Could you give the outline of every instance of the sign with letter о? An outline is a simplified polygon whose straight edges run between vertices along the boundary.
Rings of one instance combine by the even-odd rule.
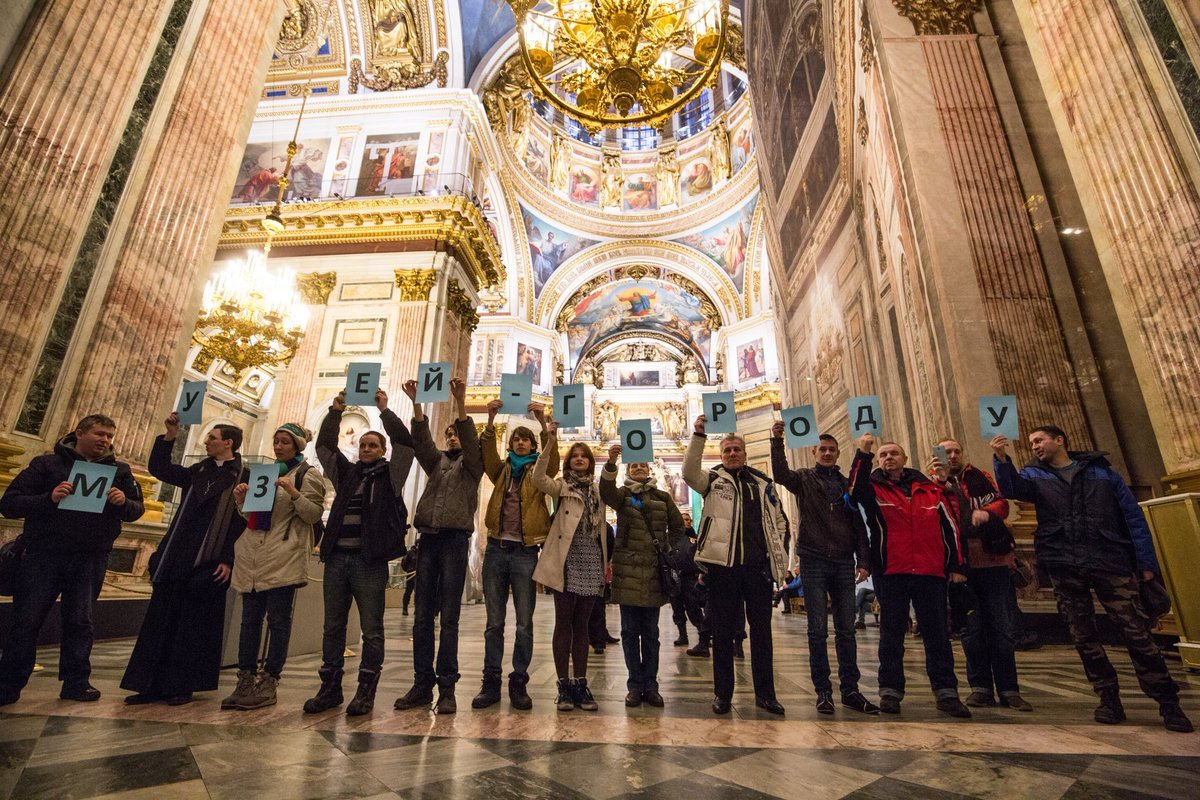
[[[788,448],[815,447],[819,442],[819,437],[813,404],[785,409],[781,412],[784,425],[785,438]]]
[[[116,465],[95,463],[78,460],[73,464],[67,480],[72,484],[72,492],[59,502],[58,509],[92,513],[103,513],[106,504],[108,491],[113,487],[117,470]]]
[[[736,414],[734,392],[729,392],[713,392],[702,395],[702,412],[706,418],[705,433],[736,433]]]
[[[242,508],[243,512],[267,512],[272,510],[276,493],[275,481],[279,478],[279,467],[277,463],[251,464],[249,468],[248,488]]]
[[[621,458],[626,464],[653,461],[653,440],[651,428],[651,419],[635,419],[633,420],[620,420],[618,424],[619,436],[622,449]]]
[[[208,381],[184,381],[176,410],[181,425],[201,424],[202,420],[202,409],[208,385]]]
[[[345,401],[347,405],[374,405],[376,393],[380,386],[381,367],[380,363],[353,362],[348,365]]]
[[[553,416],[562,428],[578,428],[583,426],[585,422],[584,384],[559,385],[553,386]]]
[[[1003,436],[1011,440],[1019,439],[1019,432],[1017,406],[1017,398],[1012,394],[1002,396],[982,396],[979,400],[979,410],[982,439],[989,440],[997,436]]]
[[[419,364],[415,402],[423,404],[443,402],[449,400],[451,362],[433,362]]]

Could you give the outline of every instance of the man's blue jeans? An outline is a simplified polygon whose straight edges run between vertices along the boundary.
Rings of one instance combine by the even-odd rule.
[[[527,680],[533,645],[533,617],[536,595],[532,576],[538,560],[537,546],[526,547],[517,543],[510,547],[502,546],[499,539],[489,538],[483,565],[483,586],[486,612],[484,674],[500,675],[502,671],[506,614],[509,594],[511,590],[516,617],[516,632],[512,658],[513,673]]]
[[[811,680],[817,692],[832,692],[827,644],[828,633],[827,594],[832,607],[840,689],[842,695],[857,691],[860,675],[857,663],[855,624],[855,566],[850,563],[837,562],[805,554],[801,557],[800,574],[804,591]]]
[[[334,550],[325,563],[323,588],[324,608],[323,665],[329,669],[343,669],[347,620],[352,600],[357,605],[363,641],[360,669],[367,671],[381,670],[384,657],[384,629],[383,624],[386,590],[389,577],[388,562],[383,560],[364,560],[358,550]]]
[[[463,590],[467,571],[470,531],[436,530],[422,532],[418,549],[415,583],[415,607],[413,629],[413,657],[416,684],[430,689],[438,680],[454,684],[460,677],[458,659],[459,625]],[[434,638],[435,618],[440,612],[440,633],[435,665]]]
[[[1020,693],[1013,644],[1010,598],[1014,592],[1007,566],[994,567],[969,569],[967,581],[964,585],[969,604],[966,626],[961,641],[966,661],[967,678],[971,691],[993,697],[993,688],[1002,697]]]

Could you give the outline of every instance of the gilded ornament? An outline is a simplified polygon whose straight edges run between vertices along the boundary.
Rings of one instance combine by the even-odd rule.
[[[413,63],[373,65],[374,77],[369,77],[364,73],[361,61],[356,58],[351,61],[351,69],[349,79],[349,94],[356,94],[360,85],[380,92],[424,87],[436,81],[438,87],[445,88],[448,80],[448,50],[439,52],[431,69],[427,72],[423,72],[418,64]]]
[[[373,19],[373,41],[376,66],[379,59],[397,58],[408,59],[417,64],[423,61],[423,51],[420,26],[421,17],[412,0],[369,0],[370,13]]]
[[[471,333],[477,328],[480,318],[475,309],[475,305],[455,278],[449,281],[447,296],[447,309],[459,317],[462,327]]]
[[[871,26],[867,5],[864,1],[861,7],[860,16],[860,33],[859,37],[860,55],[860,64],[864,73],[869,73],[875,64],[876,58]]]
[[[893,4],[901,15],[909,19],[919,36],[969,34],[973,32],[972,17],[981,10],[982,3],[978,0],[893,0]]]
[[[858,140],[861,146],[865,146],[869,137],[869,127],[864,98],[859,98],[856,129]]]
[[[488,120],[493,130],[499,133],[519,133],[524,131],[529,119],[529,103],[525,96],[531,87],[531,82],[526,68],[519,54],[509,57],[483,93],[483,103]],[[524,156],[519,150],[517,156]]]
[[[337,276],[335,272],[320,273],[314,272],[298,274],[296,278],[297,288],[304,302],[311,305],[325,305],[337,282]]]
[[[731,165],[730,146],[724,116],[720,116],[711,127],[709,135],[709,159],[714,180],[719,182],[728,179],[731,174]]]
[[[434,270],[410,269],[411,270],[397,269],[394,273],[396,286],[400,289],[400,300],[412,302],[428,302],[429,294],[436,280],[436,274]]]
[[[601,206],[607,208],[614,207],[619,209],[622,205],[622,192],[624,184],[623,172],[620,152],[604,151],[602,165]]]
[[[659,149],[657,165],[657,180],[659,207],[677,205],[679,201],[679,168],[675,147]]]
[[[743,30],[741,25],[730,20],[727,24],[726,35],[725,60],[742,70],[746,71],[747,65]]]
[[[555,129],[553,137],[550,160],[550,183],[552,188],[564,192],[568,189],[570,169],[571,151],[570,140]]]

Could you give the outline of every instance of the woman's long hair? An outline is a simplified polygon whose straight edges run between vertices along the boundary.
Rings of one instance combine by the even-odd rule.
[[[574,455],[577,451],[582,452],[587,459],[589,464],[587,475],[594,476],[595,469],[595,459],[593,451],[588,444],[581,442],[575,442],[569,449],[566,455],[564,465],[567,471],[571,471],[570,463]]]

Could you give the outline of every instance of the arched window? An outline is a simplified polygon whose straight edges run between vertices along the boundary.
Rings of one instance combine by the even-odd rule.
[[[812,112],[825,72],[819,11],[814,11],[801,21],[795,45],[797,56],[782,105],[780,123],[780,142],[785,164],[791,161]]]
[[[687,103],[679,113],[678,120],[675,130],[675,138],[681,141],[704,130],[711,124],[713,117],[713,107],[711,90],[706,88],[695,98]]]

